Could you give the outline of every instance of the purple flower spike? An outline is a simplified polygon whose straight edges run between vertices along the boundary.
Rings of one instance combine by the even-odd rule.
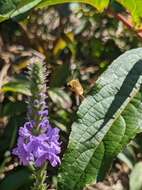
[[[57,128],[52,128],[50,125],[48,120],[47,119],[43,119],[45,120],[41,121],[40,126],[43,129],[47,129],[43,132],[36,136],[33,134],[31,129],[33,128],[31,124],[31,122],[26,122],[24,125],[24,127],[20,127],[19,131],[19,135],[17,147],[14,149],[13,150],[13,154],[18,156],[20,160],[20,163],[24,165],[29,165],[30,162],[34,162],[37,167],[40,167],[48,160],[53,167],[54,167],[60,164],[60,159],[58,155],[59,154],[61,150],[59,140],[59,131],[61,131]]]
[[[32,64],[29,64],[29,79],[31,94],[33,96],[29,96],[28,101],[28,111],[27,116],[28,120],[29,121],[25,122],[24,126],[19,128],[19,135],[17,144],[16,148],[13,149],[12,153],[18,157],[22,165],[28,165],[32,162],[36,167],[41,167],[45,162],[49,161],[50,164],[54,167],[60,164],[61,163],[59,155],[61,151],[61,144],[59,140],[59,134],[60,130],[57,128],[52,128],[49,122],[48,117],[48,108],[46,104],[46,68],[44,68],[44,64],[39,62],[36,62]]]

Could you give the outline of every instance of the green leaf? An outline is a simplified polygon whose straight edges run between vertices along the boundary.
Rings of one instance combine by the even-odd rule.
[[[10,18],[12,18],[19,15],[24,13],[28,11],[34,7],[40,2],[42,1],[40,0],[1,0],[0,3],[0,22],[1,22]]]
[[[117,156],[119,159],[120,160],[128,166],[128,168],[132,169],[133,167],[133,165],[130,159],[123,153],[119,153],[119,155]]]
[[[4,106],[2,114],[4,116],[9,116],[20,115],[22,113],[26,112],[26,107],[27,107],[26,103],[25,103],[21,101],[18,101],[14,102],[9,102]]]
[[[73,2],[84,3],[89,4],[96,8],[97,8],[97,10],[101,12],[108,6],[109,2],[109,0],[42,0],[40,4],[37,6],[41,8],[51,5],[53,5],[65,3],[70,3],[68,2],[73,3]]]
[[[12,10],[16,9],[16,6],[22,1],[20,0],[14,0],[16,1],[8,0],[1,0],[0,3],[0,14],[6,14]]]
[[[48,91],[49,96],[55,104],[61,108],[66,109],[70,108],[72,103],[71,100],[71,99],[68,94],[61,89],[57,88],[52,88],[49,90]]]
[[[68,147],[66,152],[63,158],[62,165],[60,169],[59,180],[59,190],[69,189],[70,190],[80,190],[87,184],[93,181],[102,180],[110,166],[110,164],[116,156],[138,132],[142,131],[142,93],[141,89],[142,79],[142,47],[137,49],[131,50],[125,53],[115,60],[96,82],[96,84],[91,93],[81,104],[77,113],[77,120],[73,123]]]
[[[18,171],[13,172],[6,177],[0,184],[0,189],[3,190],[15,190],[22,189],[22,185],[23,186],[27,184],[27,187],[31,181],[31,174],[27,169],[23,169]]]
[[[130,190],[141,190],[142,188],[142,174],[141,176],[142,172],[142,162],[140,162],[136,164],[132,171],[130,175]]]
[[[30,96],[31,94],[30,89],[30,85],[28,80],[26,79],[17,79],[15,80],[7,83],[2,87],[2,91],[5,92],[9,92],[7,91],[14,92],[24,94]]]
[[[7,123],[6,129],[0,139],[0,156],[2,156],[5,151],[11,149],[14,145],[16,141],[16,137],[18,128],[23,125],[23,122],[26,116],[25,115],[25,114],[21,115],[12,115],[12,116],[9,120],[8,125]]]
[[[2,21],[7,20],[7,16],[6,15],[4,16],[5,15],[0,15],[0,22],[4,22]]]
[[[75,0],[1,0],[0,3],[0,22],[1,22],[7,19],[12,18],[19,15],[24,13],[28,11],[38,5],[38,7],[42,8],[45,7],[52,5],[61,4],[63,3],[76,2],[86,3],[91,5],[98,9],[98,11],[102,12],[108,5],[109,4],[109,0],[77,0],[79,1]]]
[[[138,0],[116,0],[121,4],[127,9],[128,9],[128,10],[131,14],[135,23],[138,24],[140,24],[142,19],[142,1]]]

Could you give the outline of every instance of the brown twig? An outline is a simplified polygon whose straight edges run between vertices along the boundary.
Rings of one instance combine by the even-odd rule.
[[[135,32],[138,37],[142,39],[142,29],[136,29],[134,24],[133,23],[131,18],[130,15],[128,15],[126,16],[121,13],[116,13],[113,11],[109,9],[107,12],[108,14],[114,17],[118,20],[122,22],[123,24],[134,32]]]

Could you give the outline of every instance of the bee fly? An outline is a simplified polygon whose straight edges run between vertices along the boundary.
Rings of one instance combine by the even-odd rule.
[[[71,91],[75,93],[76,101],[76,102],[78,106],[80,102],[80,98],[83,99],[84,99],[83,93],[84,95],[84,90],[79,80],[77,79],[73,79],[67,83],[67,85],[70,89]]]

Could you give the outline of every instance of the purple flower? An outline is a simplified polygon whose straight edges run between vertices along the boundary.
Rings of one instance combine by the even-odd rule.
[[[24,125],[24,127],[20,127],[19,131],[19,135],[22,137],[27,137],[31,136],[31,131],[33,127],[32,122],[26,122]]]
[[[19,137],[18,142],[17,148],[14,148],[13,150],[13,154],[18,156],[20,160],[20,163],[24,165],[28,165],[30,161],[33,161],[34,160],[33,156],[28,150],[25,143],[24,142],[24,138],[23,137]]]
[[[46,130],[48,127],[49,125],[50,127],[49,120],[47,119],[43,119],[42,122],[41,121],[39,125],[41,129]]]
[[[48,110],[46,109],[42,111],[37,112],[39,113],[38,114],[44,117],[44,116],[48,116]]]
[[[13,154],[18,156],[20,160],[20,163],[24,165],[28,165],[31,161],[32,162],[38,167],[40,167],[47,161],[51,162],[49,163],[54,167],[61,163],[59,156],[59,154],[61,150],[60,146],[61,144],[59,141],[59,131],[61,131],[57,128],[53,128],[51,127],[47,118],[44,118],[39,124],[39,129],[38,133],[34,133],[38,128],[34,127],[36,126],[34,121],[26,122],[24,125],[24,127],[20,127],[19,132],[19,136],[18,140],[17,147],[13,149]],[[40,113],[43,115],[47,115],[49,110],[45,110],[45,112],[43,111]]]

